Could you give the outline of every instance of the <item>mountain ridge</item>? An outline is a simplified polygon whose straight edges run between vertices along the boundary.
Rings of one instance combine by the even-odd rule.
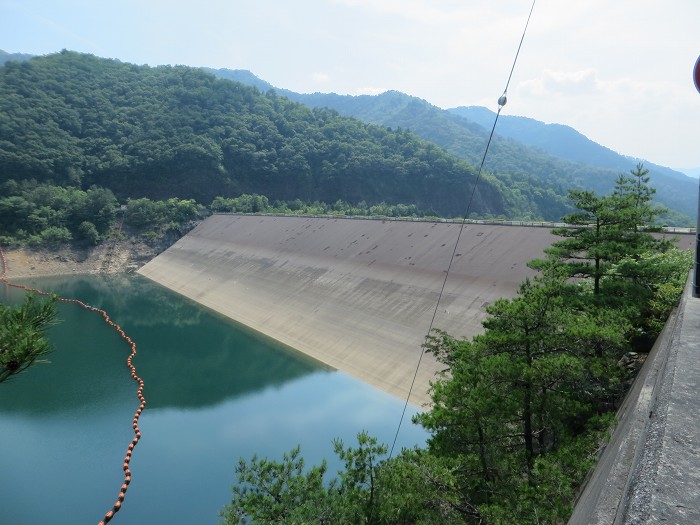
[[[194,198],[207,204],[214,198],[256,193],[272,200],[359,204],[413,204],[424,213],[449,217],[460,216],[472,190],[476,196],[472,212],[486,216],[540,217],[538,206],[513,200],[509,191],[484,180],[475,188],[475,168],[443,151],[436,145],[404,130],[391,130],[343,116],[330,109],[315,108],[235,82],[220,79],[198,68],[183,66],[142,66],[66,51],[21,62],[9,62],[0,69],[0,182],[33,181],[90,188],[92,184],[112,190],[119,198]]]
[[[497,135],[515,139],[519,142],[537,147],[550,154],[569,160],[586,163],[601,168],[630,169],[640,160],[614,151],[590,139],[572,127],[565,124],[553,123],[545,123],[529,117],[520,116],[500,115]],[[369,98],[385,95],[398,95],[412,98],[416,98],[396,90],[388,90],[378,95],[339,95],[335,93],[325,93],[317,92],[306,94],[297,93],[287,89],[277,87],[258,77],[251,70],[202,67],[200,69],[211,73],[218,77],[239,82],[255,87],[263,92],[273,90],[283,96],[293,99],[300,98],[307,100],[324,97],[335,97],[339,99],[364,97]],[[584,156],[579,152],[564,151],[557,155],[556,141],[549,141],[545,144],[542,140],[542,128],[549,131],[557,129],[557,135],[570,134],[576,141],[587,143],[588,152],[592,149],[589,144],[602,151],[605,161],[600,160],[601,154]],[[460,106],[442,110],[461,116],[482,127],[488,129],[495,118],[495,112],[482,106]],[[671,176],[693,178],[700,178],[700,167],[681,169],[675,169],[644,161],[645,167],[664,170]],[[9,61],[27,61],[36,55],[18,52],[10,53],[0,49],[0,66]],[[535,134],[518,132],[518,122],[532,123],[540,132]],[[554,133],[545,133],[546,137],[551,138]],[[423,99],[418,99],[425,103],[431,104]]]
[[[550,146],[557,145],[562,132],[569,134],[618,162],[630,162],[627,167],[633,166],[632,160],[594,143],[569,126],[545,124],[525,117],[500,116],[504,132],[494,137],[482,177],[490,188],[486,192],[500,192],[505,200],[491,212],[498,214],[510,210],[528,210],[523,217],[556,220],[573,210],[566,194],[568,189],[591,189],[600,193],[609,193],[620,170],[583,164],[575,159],[554,155]],[[485,108],[476,109],[483,115],[479,123],[462,115],[470,108],[440,109],[424,100],[393,90],[377,95],[350,96],[331,93],[301,94],[275,87],[246,70],[191,68],[204,71],[217,77],[250,86],[261,93],[278,96],[315,108],[329,108],[339,114],[401,133],[408,131],[438,146],[446,152],[475,166],[479,165],[488,134],[483,120],[494,114]],[[696,213],[697,182],[678,172],[665,173],[655,165],[647,164],[652,169],[652,185],[657,188],[657,201],[678,212],[665,219],[671,224],[690,224]],[[512,123],[540,128],[534,135],[550,137],[539,144],[525,144],[517,133],[509,131]],[[11,56],[10,63],[26,60],[29,55],[0,52],[0,58]],[[188,66],[141,66],[154,70],[184,68]],[[192,147],[207,150],[211,143]],[[336,168],[348,161],[342,156]],[[132,69],[140,66],[126,64]]]
[[[589,139],[572,127],[560,124],[548,124],[525,117],[501,115],[485,168],[500,177],[505,184],[514,185],[522,192],[525,184],[534,186],[533,193],[552,192],[566,201],[566,189],[590,189],[599,193],[610,192],[617,176],[634,168],[638,161],[618,153]],[[340,95],[333,93],[318,93],[302,94],[273,86],[247,70],[214,70],[204,68],[220,77],[243,82],[255,82],[256,87],[314,107],[329,107],[344,115],[387,127],[407,129],[432,142],[454,155],[478,166],[495,114],[486,108],[479,107],[469,118],[464,116],[467,112],[462,108],[441,109],[424,100],[393,90],[376,95]],[[645,168],[649,169],[653,186],[657,189],[656,201],[672,210],[677,210],[687,218],[677,218],[688,225],[694,222],[697,212],[697,183],[685,174],[645,161]],[[572,139],[579,150],[571,152]],[[527,140],[528,133],[540,140]],[[565,206],[561,206],[562,214],[569,213]],[[524,132],[517,129],[529,124]],[[591,163],[581,162],[589,158]]]
[[[647,169],[661,171],[670,176],[683,180],[688,176],[680,171],[619,153],[590,139],[571,126],[555,123],[545,123],[529,117],[519,116],[501,115],[499,119],[498,134],[541,149],[556,156],[572,161],[585,163],[597,167],[611,169],[628,170],[642,160]],[[490,126],[495,118],[496,113],[486,108],[478,106],[461,106],[446,110],[452,113],[464,117],[485,127]]]

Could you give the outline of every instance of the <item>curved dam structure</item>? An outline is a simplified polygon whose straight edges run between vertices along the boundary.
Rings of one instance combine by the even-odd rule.
[[[139,270],[141,274],[197,302],[309,356],[403,399],[407,396],[460,228],[460,223],[363,219],[224,215],[213,215],[168,249]],[[450,335],[469,337],[480,332],[486,306],[500,297],[512,297],[523,279],[533,273],[525,262],[543,255],[542,250],[556,239],[547,228],[468,223],[464,227],[433,327],[446,330]],[[409,402],[419,406],[429,402],[429,382],[441,367],[429,353],[424,355]]]
[[[141,274],[201,304],[336,369],[349,374],[402,399],[406,400],[460,229],[460,223],[446,222],[280,216],[222,215],[211,215],[183,238],[139,270]],[[529,260],[543,256],[543,249],[559,238],[550,233],[551,226],[518,226],[469,222],[464,226],[433,325],[457,337],[471,337],[481,331],[486,307],[499,298],[515,296],[520,282],[535,273],[525,265]],[[409,401],[419,407],[430,402],[429,383],[441,366],[431,354],[424,354]]]

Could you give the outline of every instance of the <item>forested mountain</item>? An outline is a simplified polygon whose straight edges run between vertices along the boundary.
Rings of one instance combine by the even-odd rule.
[[[0,71],[0,181],[30,179],[87,187],[94,185],[110,189],[120,198],[194,198],[207,205],[215,196],[231,197],[246,193],[263,194],[271,199],[375,204],[380,203],[416,205],[422,212],[459,217],[465,210],[488,134],[482,125],[396,91],[376,96],[302,95],[270,86],[247,71],[211,70],[220,80],[198,68],[138,66],[66,51],[42,57],[3,53],[0,58],[10,60]],[[511,139],[496,137],[470,210],[476,216],[555,220],[572,211],[566,190],[585,187],[608,193],[621,170],[602,169],[558,158]],[[678,184],[666,186],[652,172],[652,184],[658,188],[657,200],[674,211],[664,220],[669,224],[693,224],[692,220],[679,214],[695,214],[695,193]],[[470,163],[460,162],[445,151]]]
[[[501,115],[485,168],[495,174],[498,181],[530,200],[537,200],[542,196],[541,206],[548,206],[547,218],[570,212],[566,195],[567,189],[590,189],[602,194],[611,191],[617,176],[632,169],[638,161],[618,154],[589,140],[571,128],[557,125],[548,126],[533,120]],[[451,110],[442,110],[423,100],[393,90],[376,96],[352,96],[320,93],[300,94],[276,88],[252,75],[249,71],[210,70],[221,77],[255,85],[262,90],[273,89],[279,94],[314,107],[329,107],[342,114],[380,125],[405,128],[443,148],[450,153],[475,165],[479,164],[495,115],[485,108],[458,108]],[[651,173],[651,183],[657,189],[656,202],[686,217],[673,213],[665,218],[670,223],[693,224],[697,206],[697,184],[684,175],[667,168],[644,163]]]
[[[9,61],[25,61],[31,59],[32,55],[20,53],[10,53],[0,50],[0,66],[4,64]]]
[[[405,130],[392,130],[340,116],[334,110],[310,108],[271,93],[261,94],[257,89],[217,78],[196,68],[138,66],[65,51],[58,54],[34,58],[26,62],[8,62],[0,71],[0,181],[30,179],[87,187],[95,185],[111,189],[118,197],[195,198],[207,204],[215,197],[257,192],[273,199],[290,199],[379,203],[407,203],[448,216],[458,216],[463,213],[475,179],[475,169]],[[537,206],[514,198],[489,181],[480,181],[471,210],[476,213],[512,217],[540,215]]]
[[[589,139],[571,127],[558,124],[547,124],[525,117],[501,115],[498,122],[498,133],[502,136],[509,138],[565,160],[605,170],[612,176],[616,173],[628,173],[640,160],[619,154]],[[697,182],[685,174],[644,160],[644,167],[649,170],[652,182],[657,191],[656,200],[668,208],[677,210],[690,217],[696,217],[697,209]],[[480,124],[486,128],[492,126],[495,113],[483,107],[461,107],[447,110],[451,113]]]
[[[526,117],[505,115],[501,114],[498,124],[498,134],[515,140],[524,144],[536,147],[550,154],[568,160],[602,168],[628,172],[641,160],[619,154],[614,151],[591,140],[569,126],[558,124],[548,124]],[[477,123],[486,128],[491,128],[496,114],[487,108],[475,106],[463,107],[448,109],[449,112]],[[685,174],[666,167],[654,164],[645,160],[643,165],[656,175],[656,179],[663,182],[667,179],[687,184],[689,177]]]

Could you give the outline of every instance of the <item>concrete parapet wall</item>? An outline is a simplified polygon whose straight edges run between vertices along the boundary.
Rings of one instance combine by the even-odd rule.
[[[618,425],[583,490],[568,525],[637,525],[657,523],[688,524],[700,523],[700,424],[696,416],[700,411],[700,298],[693,298],[690,278],[679,308],[672,314],[618,413]]]

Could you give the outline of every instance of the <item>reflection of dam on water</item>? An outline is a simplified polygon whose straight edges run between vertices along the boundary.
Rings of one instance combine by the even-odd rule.
[[[242,330],[230,330],[227,322],[210,315],[202,315],[202,309],[137,276],[76,276],[66,285],[64,278],[44,278],[45,286],[61,295],[66,293],[71,297],[82,297],[92,306],[107,308],[128,332],[138,334],[138,362],[141,373],[147,375],[148,408],[190,408],[211,406],[229,399],[286,383],[318,370],[318,364],[291,355],[276,344]],[[96,376],[106,367],[112,366],[90,349],[91,343],[105,345],[101,341],[112,336],[104,334],[101,318],[82,316],[82,312],[62,307],[59,324],[51,330],[55,333],[62,332],[71,327],[73,352],[82,352],[73,358],[95,368],[87,372]],[[52,372],[66,379],[66,386],[54,389],[49,396],[44,388],[30,389],[10,405],[0,404],[0,411],[39,411],[46,413],[64,410],[75,390],[70,379],[70,363],[57,359],[55,355],[48,358],[53,364]],[[89,397],[94,401],[117,403],[122,402],[111,387],[105,384],[105,388],[95,388]],[[130,398],[134,386],[128,380],[118,389]],[[113,366],[120,369],[122,364],[120,351]],[[33,382],[35,374],[28,374],[21,382]],[[275,354],[274,358],[260,360],[259,355]],[[69,336],[55,334],[59,341],[68,340]],[[75,334],[73,326],[81,326],[80,334]],[[115,347],[121,350],[119,340],[115,339]],[[231,377],[231,370],[237,371],[234,381]]]
[[[142,436],[132,461],[133,481],[118,520],[135,525],[150,523],[214,523],[223,505],[230,501],[230,485],[235,482],[234,467],[240,457],[249,458],[254,454],[276,458],[299,443],[309,464],[318,464],[325,457],[332,469],[341,467],[333,454],[332,439],[339,438],[350,444],[359,430],[365,429],[385,444],[393,437],[403,402],[343,374],[333,372],[312,360],[264,338],[141,277],[136,275],[76,276],[33,278],[27,283],[104,308],[137,344],[136,367],[145,384],[146,408],[140,420]],[[15,378],[0,385],[0,433],[5,439],[0,449],[2,506],[0,524],[29,524],[49,522],[56,525],[96,522],[113,502],[115,489],[122,483],[124,450],[133,437],[131,421],[139,401],[125,361],[130,348],[114,330],[106,329],[101,315],[73,305],[60,303],[57,324],[48,331],[54,350],[48,356],[49,364],[36,364]],[[403,425],[400,446],[424,445],[427,432],[413,425]],[[23,291],[0,286],[0,302],[21,303]]]
[[[140,270],[141,274],[249,327],[399,397],[405,399],[460,227],[459,223],[296,217],[213,215]],[[456,336],[472,336],[480,331],[486,305],[501,297],[513,297],[523,279],[534,274],[526,265],[529,260],[543,256],[543,249],[557,239],[548,228],[469,223],[464,227],[434,325]],[[411,400],[416,406],[428,401],[428,383],[440,365],[428,354],[423,359]]]

